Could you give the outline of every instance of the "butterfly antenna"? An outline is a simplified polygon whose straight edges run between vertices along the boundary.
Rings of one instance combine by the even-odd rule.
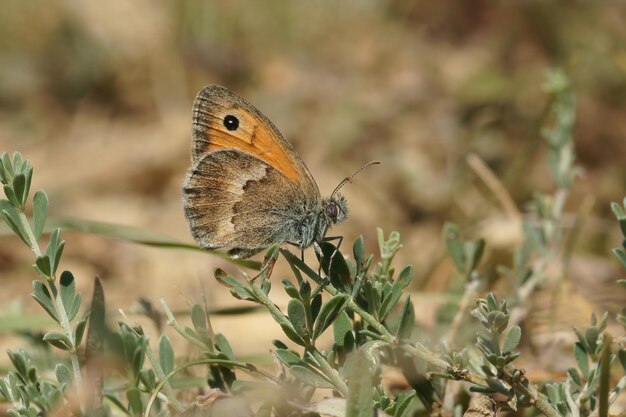
[[[330,197],[332,199],[337,192],[345,185],[350,182],[351,182],[352,178],[359,174],[362,171],[366,168],[372,165],[376,165],[380,164],[380,161],[372,161],[367,163],[354,172],[354,173],[347,177],[342,180],[333,191]]]

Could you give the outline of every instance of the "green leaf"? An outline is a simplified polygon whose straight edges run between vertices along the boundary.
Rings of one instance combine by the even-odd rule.
[[[309,282],[307,281],[303,281],[300,285],[299,294],[301,299],[306,301],[310,299],[311,293],[311,286]]]
[[[0,200],[0,207],[2,218],[4,221],[13,231],[29,248],[31,244],[19,218],[18,212],[4,200]]]
[[[352,322],[346,312],[342,311],[337,318],[333,323],[333,329],[334,339],[336,344],[341,347],[345,346],[346,339],[352,331]]]
[[[140,375],[140,379],[144,384],[147,388],[150,391],[154,390],[157,384],[156,381],[156,377],[155,372],[151,369],[145,369],[141,371]]]
[[[581,343],[576,341],[574,348],[574,356],[579,368],[582,372],[585,377],[589,377],[589,367],[587,355]]]
[[[275,352],[276,357],[289,368],[297,364],[302,366],[306,366],[305,362],[294,352],[290,350],[286,349],[277,349]]]
[[[229,288],[230,288],[232,294],[237,298],[243,300],[254,300],[255,298],[242,284],[231,275],[219,268],[215,270],[214,275],[217,281],[221,284]]]
[[[384,296],[379,309],[379,316],[381,321],[384,320],[391,310],[397,303],[401,297],[405,288],[409,285],[412,279],[412,266],[406,266],[402,270],[393,284],[389,293],[385,296]]]
[[[36,259],[35,264],[37,272],[41,275],[46,278],[51,278],[50,259],[48,255],[38,256]]]
[[[311,300],[311,304],[310,304],[312,320],[315,321],[317,318],[321,309],[322,303],[322,297],[321,293],[316,294]]]
[[[323,304],[314,326],[312,339],[317,339],[336,318],[347,305],[349,300],[348,296],[344,294],[337,294],[329,299],[325,304]]]
[[[60,232],[61,232],[59,228],[57,228],[51,233],[49,242],[46,248],[45,254],[46,254],[52,259],[56,257],[56,253],[58,248],[60,244]]]
[[[63,350],[68,351],[72,349],[72,343],[66,335],[59,332],[47,332],[43,337],[43,341],[47,342],[58,348]]]
[[[80,306],[80,296],[76,292],[75,280],[73,274],[69,271],[63,271],[60,277],[59,282],[60,293],[66,313],[70,321],[75,317]]]
[[[322,280],[318,274],[299,258],[284,248],[280,250],[281,253],[292,267],[292,269],[295,267],[304,273],[315,282],[319,284]]]
[[[398,326],[398,330],[396,336],[400,339],[410,339],[413,329],[415,325],[415,316],[413,304],[411,303],[410,296],[407,296],[404,303]]]
[[[299,380],[304,383],[308,385],[326,389],[331,389],[335,388],[333,384],[327,379],[323,376],[309,368],[299,365],[292,365],[289,369],[292,374]]]
[[[95,277],[90,310],[88,319],[89,327],[87,334],[85,353],[87,360],[94,358],[98,359],[102,357],[104,350],[104,341],[107,333],[105,322],[106,309],[104,292],[100,278]],[[78,346],[78,337],[75,342]],[[122,333],[119,337],[123,337]],[[79,322],[77,329],[80,324]]]
[[[626,217],[626,214],[623,209],[618,203],[612,202],[610,205],[611,209],[613,212],[617,220],[621,220],[622,218]]]
[[[200,330],[207,332],[208,330],[206,313],[202,307],[198,304],[193,304],[191,311],[191,317],[192,323],[197,333]]]
[[[29,368],[28,364],[30,360],[24,351],[20,350],[14,352],[10,351],[6,351],[15,369],[20,376],[24,381],[28,381],[28,368]]]
[[[320,246],[323,256],[320,260],[322,266],[322,270],[325,271],[330,278],[331,283],[335,288],[344,290],[348,288],[351,282],[350,270],[343,255],[334,245],[329,242],[321,242]],[[332,260],[332,265],[329,264]]]
[[[58,324],[59,320],[54,303],[47,287],[41,281],[35,280],[37,281],[33,281],[33,291],[32,296],[43,309],[44,309]]]
[[[363,266],[365,258],[365,251],[364,238],[360,234],[354,242],[353,247],[353,253],[357,266],[357,270]]]
[[[292,298],[300,298],[300,295],[298,290],[291,281],[285,279],[280,282],[282,283],[286,293]]]
[[[143,407],[140,392],[138,388],[133,388],[126,389],[126,395],[129,405],[129,410],[131,415],[136,416],[140,416],[143,411]]]
[[[7,184],[12,178],[12,168],[11,163],[6,152],[4,152],[0,157],[0,180],[3,184]]]
[[[23,196],[23,203],[26,204],[30,190],[31,186],[33,170],[34,169],[30,166],[30,162],[26,161],[23,168],[23,172],[25,176],[25,184],[24,188],[25,190]]]
[[[87,322],[87,318],[80,320],[76,325],[76,327],[74,331],[74,338],[76,346],[80,346],[83,337]]]
[[[22,171],[23,163],[23,159],[21,153],[17,152],[14,152],[13,157],[12,165],[13,167],[13,171],[15,174],[23,172]]]
[[[34,230],[33,230],[36,240],[40,239],[45,225],[47,214],[48,204],[48,200],[47,196],[45,192],[40,190],[34,194],[33,201],[33,208]]]
[[[370,417],[375,415],[374,408],[374,393],[372,372],[371,370],[372,366],[364,352],[358,350],[349,358],[348,371],[349,369],[347,382],[348,386],[348,394],[346,412],[346,417]]]
[[[21,206],[20,200],[18,198],[16,193],[12,187],[11,185],[4,185],[3,188],[5,195],[12,206],[17,208]]]
[[[21,173],[14,176],[13,181],[13,189],[15,197],[20,206],[24,207],[25,199],[25,193],[27,192],[26,187],[26,179],[24,174]]]
[[[570,367],[567,371],[571,378],[578,386],[578,387],[582,387],[583,385],[582,379],[577,369],[572,367]]]
[[[289,301],[287,310],[288,312],[288,317],[295,330],[303,339],[308,340],[308,334],[306,322],[306,315],[305,308],[302,302],[299,299],[293,298]]]
[[[227,358],[231,360],[235,360],[235,356],[232,347],[225,336],[218,332],[215,336],[215,343],[220,352],[224,354]]]
[[[138,377],[143,367],[145,359],[145,352],[146,346],[144,340],[140,340],[136,346],[134,351],[132,355],[131,363],[130,363],[133,375]]]
[[[159,340],[159,362],[162,369],[165,374],[169,374],[174,368],[174,352],[170,341],[168,335],[162,334]]]
[[[465,253],[470,264],[467,267],[467,271],[473,271],[477,267],[481,260],[484,252],[485,243],[485,239],[479,239],[472,242],[468,242],[465,246]]]
[[[510,352],[517,348],[521,339],[521,329],[517,324],[509,329],[505,338],[503,348],[503,352]]]
[[[409,413],[412,411],[412,407],[410,407],[416,398],[416,391],[412,389],[412,391],[399,394],[396,400],[396,404],[395,409],[394,416],[399,417],[408,417]]]
[[[58,382],[62,385],[73,385],[73,380],[72,373],[69,368],[64,364],[57,364],[55,368],[55,375]]]

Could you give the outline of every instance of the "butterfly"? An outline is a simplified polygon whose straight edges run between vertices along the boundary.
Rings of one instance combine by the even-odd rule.
[[[191,233],[199,245],[208,249],[229,248],[228,254],[235,258],[247,258],[274,244],[287,242],[303,249],[323,241],[329,228],[345,220],[348,214],[346,200],[338,191],[351,177],[344,179],[328,198],[322,198],[313,176],[292,146],[266,116],[237,94],[222,86],[208,85],[199,92],[193,106],[191,165],[184,182],[183,191],[184,211]]]

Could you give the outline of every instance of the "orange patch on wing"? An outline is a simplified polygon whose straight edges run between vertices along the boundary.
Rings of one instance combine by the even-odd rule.
[[[211,120],[209,130],[209,144],[206,148],[206,152],[221,149],[236,149],[253,155],[262,160],[285,175],[289,179],[299,182],[303,180],[300,170],[294,159],[290,154],[290,150],[284,148],[281,144],[280,139],[276,137],[271,130],[267,129],[248,114],[237,113],[240,119],[240,128],[235,131],[228,131],[219,122],[220,118]]]

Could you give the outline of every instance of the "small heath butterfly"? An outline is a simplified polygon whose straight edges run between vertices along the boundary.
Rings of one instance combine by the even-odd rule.
[[[201,90],[195,100],[193,107],[192,146],[192,164],[184,183],[184,211],[192,234],[200,246],[210,249],[227,247],[231,256],[237,258],[247,258],[276,243],[286,242],[304,248],[323,241],[329,228],[345,220],[347,216],[346,199],[337,191],[361,170],[343,180],[328,198],[322,198],[317,185],[309,170],[291,145],[267,117],[244,99],[224,87],[212,85]]]

